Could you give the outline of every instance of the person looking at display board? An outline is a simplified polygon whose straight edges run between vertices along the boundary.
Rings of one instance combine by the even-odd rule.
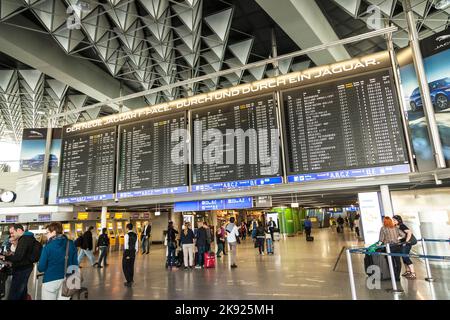
[[[123,284],[127,287],[131,287],[133,283],[134,273],[134,265],[136,254],[138,251],[138,239],[137,235],[133,230],[133,226],[130,222],[126,226],[127,232],[124,237],[124,250],[122,262],[122,266],[126,282]]]

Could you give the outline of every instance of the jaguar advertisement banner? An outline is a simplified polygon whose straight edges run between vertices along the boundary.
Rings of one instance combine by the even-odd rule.
[[[431,98],[435,112],[437,122],[441,140],[447,165],[450,165],[450,29],[447,29],[421,41],[421,49],[424,60],[425,71],[430,91]],[[397,57],[400,67],[401,86],[405,110],[408,120],[412,143],[416,159],[417,165],[420,171],[426,171],[435,169],[436,167],[429,136],[416,74],[412,59],[412,52],[409,47],[398,52]]]

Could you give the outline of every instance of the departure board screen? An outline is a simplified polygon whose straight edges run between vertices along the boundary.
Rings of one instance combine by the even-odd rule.
[[[200,191],[210,189],[232,188],[236,187],[278,183],[282,182],[280,175],[281,171],[279,151],[279,142],[276,109],[273,95],[267,95],[243,101],[216,106],[192,111],[193,138],[192,191]]]
[[[116,135],[116,127],[110,127],[104,129],[73,134],[69,134],[63,137],[62,146],[61,167],[58,194],[58,203],[66,203],[113,199],[115,175]]]
[[[186,117],[185,113],[179,113],[170,116],[146,120],[140,122],[122,125],[119,128],[120,140],[120,152],[118,182],[118,198],[172,193],[187,192],[187,165],[172,159],[171,153],[179,143],[179,139],[172,140],[172,134],[181,129],[186,129]]]
[[[337,178],[366,175],[356,171],[348,171],[348,169],[367,168],[377,168],[376,172],[372,170],[372,174],[395,173],[399,170],[403,172],[409,170],[407,156],[398,103],[395,94],[394,83],[389,69],[374,72],[286,91],[282,93],[284,121],[286,133],[287,159],[287,166],[288,174],[303,174],[344,170],[337,173]],[[322,178],[335,178],[335,176],[322,177],[315,175],[299,176],[300,180],[316,180]],[[388,166],[387,170],[393,172],[385,172],[384,166]],[[402,165],[392,169],[391,165]]]

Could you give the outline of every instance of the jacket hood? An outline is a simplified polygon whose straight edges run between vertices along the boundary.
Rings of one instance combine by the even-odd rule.
[[[59,236],[61,237],[56,237],[52,239],[50,239],[52,240],[48,243],[56,246],[62,247],[66,245],[66,239],[68,239],[64,236]]]

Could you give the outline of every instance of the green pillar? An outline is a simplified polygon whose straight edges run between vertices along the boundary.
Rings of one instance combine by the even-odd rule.
[[[294,233],[297,234],[300,230],[299,210],[299,208],[292,208],[293,217],[294,227]]]

